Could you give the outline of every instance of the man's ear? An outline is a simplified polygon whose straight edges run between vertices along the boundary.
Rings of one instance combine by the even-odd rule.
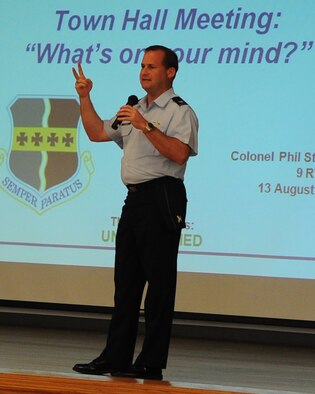
[[[174,78],[176,74],[176,69],[173,67],[171,67],[167,69],[167,74],[169,79],[174,79]]]

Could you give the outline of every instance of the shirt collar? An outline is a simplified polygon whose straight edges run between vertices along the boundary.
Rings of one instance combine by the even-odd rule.
[[[161,107],[164,107],[169,101],[169,100],[175,96],[176,96],[172,87],[162,94],[156,99],[151,103],[151,106],[154,102],[157,106]],[[142,107],[140,108],[146,109],[147,107],[147,96],[144,96],[141,100],[140,98],[139,105]]]

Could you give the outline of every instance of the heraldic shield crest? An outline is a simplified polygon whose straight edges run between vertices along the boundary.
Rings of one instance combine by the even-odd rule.
[[[9,107],[12,120],[12,140],[11,149],[8,155],[7,162],[11,176],[4,177],[2,181],[2,189],[9,193],[15,198],[41,213],[74,197],[82,192],[88,185],[94,169],[90,153],[86,151],[79,157],[78,146],[78,127],[80,116],[79,104],[75,98],[17,97]]]

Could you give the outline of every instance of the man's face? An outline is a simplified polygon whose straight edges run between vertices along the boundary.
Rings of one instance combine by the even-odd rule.
[[[164,92],[169,89],[172,85],[172,80],[175,74],[175,69],[172,67],[167,69],[163,63],[164,57],[164,53],[161,49],[156,51],[149,51],[145,53],[141,65],[140,78],[140,82],[143,89],[151,96],[157,97]]]

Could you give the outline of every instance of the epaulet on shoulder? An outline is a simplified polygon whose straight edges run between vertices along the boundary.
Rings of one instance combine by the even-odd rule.
[[[188,105],[181,97],[177,96],[175,97],[172,98],[172,99],[175,103],[179,105],[179,106]]]

